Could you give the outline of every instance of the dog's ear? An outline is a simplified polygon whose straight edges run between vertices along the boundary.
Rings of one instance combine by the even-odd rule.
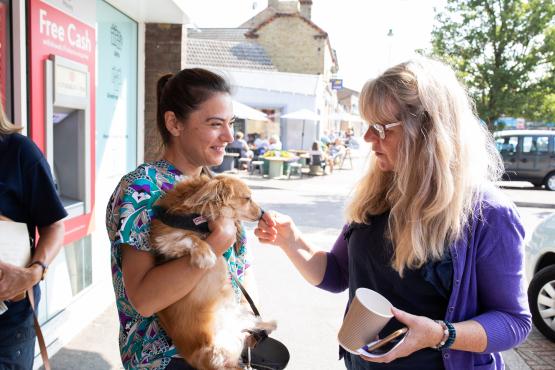
[[[231,179],[226,176],[216,176],[207,182],[191,197],[191,201],[198,205],[202,205],[202,214],[206,216],[210,215],[214,218],[217,218],[224,207],[228,206],[235,195],[235,190],[233,186],[233,179]]]

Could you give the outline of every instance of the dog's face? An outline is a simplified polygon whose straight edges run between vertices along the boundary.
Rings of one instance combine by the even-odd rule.
[[[186,180],[178,184],[160,200],[159,204],[168,209],[168,211],[175,214],[198,213],[212,220],[217,218],[221,215],[244,221],[257,221],[260,217],[262,212],[260,207],[251,199],[251,192],[247,185],[239,179],[231,176],[220,175],[212,178],[205,176],[201,176]]]

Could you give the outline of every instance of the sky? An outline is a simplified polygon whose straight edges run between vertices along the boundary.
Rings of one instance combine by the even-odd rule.
[[[376,76],[390,66],[413,57],[415,49],[426,49],[430,47],[430,36],[434,21],[434,8],[440,9],[444,6],[445,0],[313,0],[312,11],[312,21],[328,33],[332,47],[336,49],[339,65],[339,71],[336,77],[343,80],[343,86],[359,91],[366,80]],[[186,0],[185,8],[193,23],[189,26],[206,27],[236,27],[266,7],[268,0]],[[390,29],[393,36],[387,36]]]

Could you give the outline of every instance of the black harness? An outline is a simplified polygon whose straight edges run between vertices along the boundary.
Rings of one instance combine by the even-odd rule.
[[[208,225],[208,219],[201,215],[196,213],[190,214],[178,215],[170,213],[166,208],[159,206],[154,206],[153,209],[156,220],[157,219],[168,226],[181,229],[203,233],[209,233],[210,231]],[[261,209],[259,220],[261,219],[265,212]]]
[[[199,214],[192,214],[178,215],[170,213],[166,208],[159,206],[154,206],[153,208],[156,219],[169,226],[176,228],[204,233],[209,233],[210,231],[208,227],[208,220],[203,216]]]

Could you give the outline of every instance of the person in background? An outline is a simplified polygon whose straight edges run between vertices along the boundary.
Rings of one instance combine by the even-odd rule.
[[[339,137],[338,137],[334,139],[334,140],[328,147],[327,155],[335,162],[339,161],[339,160],[344,154],[346,150],[346,148]]]
[[[27,267],[19,267],[0,261],[0,301],[4,301],[8,309],[0,317],[0,369],[29,370],[33,368],[35,341],[35,334],[33,312],[25,293],[29,288],[33,291],[35,307],[39,306],[40,294],[39,283],[46,275],[48,267],[62,247],[64,235],[64,225],[62,220],[67,214],[57,194],[49,166],[43,154],[31,140],[20,134],[21,128],[10,123],[5,116],[0,97],[0,220],[9,220],[26,224],[32,240],[38,230],[39,240],[32,245],[32,258]]]
[[[373,153],[368,169],[358,184],[346,211],[347,221],[330,253],[311,246],[289,217],[273,212],[271,221],[261,220],[255,232],[261,242],[278,245],[310,284],[332,292],[349,291],[348,307],[358,287],[364,287],[379,292],[393,304],[393,317],[380,334],[381,338],[402,326],[410,329],[403,342],[382,357],[368,358],[340,350],[347,369],[416,369],[437,370],[504,369],[501,353],[523,343],[532,328],[523,272],[524,230],[516,208],[495,185],[502,172],[502,163],[490,134],[475,115],[472,102],[450,67],[431,59],[421,58],[396,65],[365,84],[360,96],[360,114],[370,125],[364,137],[372,146]]]
[[[282,144],[278,137],[274,135],[272,135],[269,140],[268,150],[274,150],[281,151],[282,149]]]
[[[323,134],[320,138],[320,142],[325,146],[327,147],[331,142],[330,136],[329,135],[329,131],[324,129]]]
[[[334,167],[334,163],[332,159],[321,149],[321,145],[319,141],[314,141],[311,148],[311,151],[309,151],[309,155],[313,158],[315,158],[312,156],[320,156],[320,161],[324,163],[323,169],[325,174],[325,167],[327,166],[329,169],[330,174],[333,173]]]
[[[254,144],[255,148],[260,151],[260,150],[264,151],[268,150],[269,144],[268,140],[266,139],[264,134],[262,133],[260,133],[258,137],[255,139]],[[263,153],[258,153],[261,154]]]
[[[113,284],[120,321],[119,345],[123,366],[127,369],[155,369],[180,370],[192,368],[178,354],[171,340],[161,326],[156,313],[188,294],[206,271],[190,265],[187,255],[158,265],[150,244],[149,235],[154,203],[178,182],[186,178],[204,174],[210,176],[207,167],[222,164],[226,146],[233,141],[233,127],[234,117],[229,84],[220,76],[204,69],[195,68],[182,70],[174,75],[162,76],[158,82],[157,126],[164,145],[163,157],[151,163],[145,163],[122,178],[111,197],[106,211],[106,225],[110,241]],[[237,275],[240,281],[246,282],[251,271],[246,256],[246,240],[244,230],[238,246],[233,247],[236,237],[236,229],[232,218],[222,217],[209,223],[210,234],[205,238],[217,255],[223,255],[228,263],[229,270]],[[236,295],[239,300],[241,292],[235,288]]]
[[[233,142],[228,146],[229,148],[240,149],[241,153],[240,154],[242,158],[251,158],[253,157],[253,153],[249,148],[247,143],[244,139],[244,135],[242,132],[238,132],[235,134],[235,138]]]

